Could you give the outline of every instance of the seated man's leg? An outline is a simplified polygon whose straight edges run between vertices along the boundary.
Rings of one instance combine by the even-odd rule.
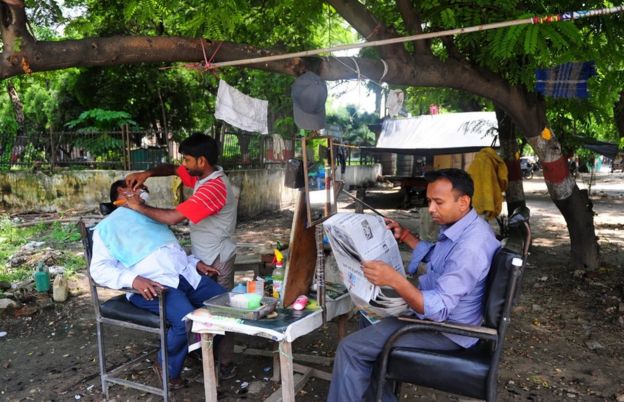
[[[181,276],[178,289],[167,287],[165,300],[166,318],[169,325],[167,332],[167,344],[169,364],[169,378],[175,379],[180,377],[188,350],[188,344],[185,323],[182,318],[196,309],[186,296],[185,287],[191,287]],[[129,300],[138,307],[146,309],[158,314],[158,300],[147,301],[140,295],[133,294]],[[160,364],[162,364],[162,355],[159,351],[158,359]]]
[[[374,392],[374,387],[369,386],[374,382],[373,373],[373,368],[388,338],[397,330],[406,324],[395,318],[386,318],[378,323],[357,331],[343,339],[340,343],[335,356],[331,383],[327,401],[332,402],[341,402],[369,400]],[[402,338],[397,345],[442,350],[460,349],[460,347],[441,334],[425,332],[410,334]],[[388,397],[392,400],[391,392]]]

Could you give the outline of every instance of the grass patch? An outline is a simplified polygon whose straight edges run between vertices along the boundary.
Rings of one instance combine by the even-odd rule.
[[[31,241],[45,241],[44,248],[48,247],[61,252],[61,256],[55,263],[65,267],[66,276],[71,276],[85,266],[84,257],[76,251],[82,249],[80,242],[80,234],[76,224],[62,224],[58,222],[51,224],[41,224],[20,228],[16,227],[7,216],[0,216],[0,280],[15,282],[31,277],[35,268],[33,264],[25,263],[9,268],[9,259],[14,255],[26,244]]]

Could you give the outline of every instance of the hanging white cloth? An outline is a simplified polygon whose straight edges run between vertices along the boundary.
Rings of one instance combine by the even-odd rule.
[[[404,99],[404,94],[402,90],[398,89],[394,90],[390,90],[387,97],[387,108],[389,116],[394,116],[398,114],[401,110],[403,105]]]
[[[279,134],[273,134],[272,136],[273,148],[273,158],[276,160],[283,160],[284,156],[283,153],[285,149],[285,145],[282,136]]]
[[[215,118],[223,120],[233,126],[249,132],[257,132],[263,134],[268,134],[267,117],[268,101],[254,98],[244,94],[224,81],[220,79],[218,90],[216,103]]]

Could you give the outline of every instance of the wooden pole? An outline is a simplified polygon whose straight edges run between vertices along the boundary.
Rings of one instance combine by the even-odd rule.
[[[624,11],[624,5],[615,7],[584,11],[563,13],[551,16],[541,17],[536,16],[527,18],[493,23],[463,28],[459,28],[443,31],[424,33],[409,36],[393,38],[361,43],[340,45],[334,47],[303,51],[285,54],[245,59],[210,64],[206,67],[213,69],[223,67],[263,63],[272,61],[303,57],[346,50],[388,45],[407,42],[482,31],[513,26],[531,24],[539,24],[578,19],[600,15],[604,15],[616,13]]]

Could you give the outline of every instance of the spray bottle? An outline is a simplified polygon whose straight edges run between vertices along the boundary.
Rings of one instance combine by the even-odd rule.
[[[282,293],[284,277],[285,273],[283,265],[283,255],[278,249],[274,249],[274,255],[275,253],[274,262],[275,266],[272,274],[273,284],[273,297],[280,300]]]

